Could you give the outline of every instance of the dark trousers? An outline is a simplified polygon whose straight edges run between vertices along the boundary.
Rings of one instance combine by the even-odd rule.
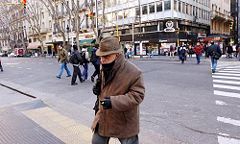
[[[76,81],[77,77],[77,75],[81,83],[83,81],[82,77],[80,76],[82,76],[81,71],[79,67],[80,66],[77,66],[73,65],[73,73],[72,77],[71,84],[74,84]]]
[[[92,140],[92,144],[108,144],[110,139],[110,137],[104,137],[99,135],[98,132],[95,132],[93,135]],[[128,138],[118,138],[118,140],[119,140],[121,144],[139,144],[138,135]]]
[[[92,76],[93,77],[98,76],[96,75],[100,74],[100,65],[95,63],[93,63],[93,65],[95,69],[95,70]]]

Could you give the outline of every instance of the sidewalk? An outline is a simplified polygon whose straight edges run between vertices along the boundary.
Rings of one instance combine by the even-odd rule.
[[[45,59],[31,59],[34,65],[43,66],[43,61],[45,66],[38,78],[30,76],[39,72],[39,69],[32,69],[29,73],[29,77],[19,78],[20,80],[0,79],[0,83],[7,85],[23,92],[37,97],[37,101],[45,106],[18,111],[24,117],[34,123],[39,127],[45,130],[54,137],[64,143],[75,143],[71,138],[77,139],[76,143],[89,144],[91,139],[92,133],[90,128],[94,115],[92,108],[96,98],[91,92],[93,82],[87,81],[74,87],[70,86],[69,79],[64,76],[61,80],[55,78],[55,72],[58,68],[57,62],[53,59],[49,58]],[[168,115],[163,111],[167,108],[173,108],[169,110],[175,110],[175,107],[168,107],[176,104],[182,104],[195,103],[195,100],[186,102],[178,98],[181,97],[187,97],[191,99],[190,90],[197,90],[192,88],[193,84],[201,76],[201,79],[205,78],[210,82],[207,84],[211,85],[210,75],[207,72],[208,64],[203,64],[199,66],[195,66],[195,58],[188,60],[186,65],[181,65],[177,59],[173,60],[168,57],[162,56],[160,57],[154,57],[149,60],[174,62],[168,67],[169,63],[153,62],[151,67],[148,62],[140,62],[139,66],[141,66],[146,77],[150,77],[146,81],[147,92],[146,93],[146,98],[141,108],[145,111],[141,111],[141,131],[139,137],[142,144],[152,144],[157,142],[177,144],[183,143],[176,139],[182,139],[182,132],[181,133],[181,138],[172,136],[171,131],[166,134],[164,130],[167,125],[168,128],[178,132],[183,131],[182,127],[176,123],[171,119],[185,123],[184,119],[182,119],[173,114]],[[178,79],[184,76],[186,77],[183,88],[190,87],[189,93],[185,94],[182,90],[179,90],[182,86],[175,84]],[[199,94],[207,97],[211,89],[202,91],[201,88]],[[149,106],[149,105],[157,107],[156,111],[147,111]],[[171,73],[172,76],[170,81],[165,75]],[[161,101],[157,104],[152,104],[156,98]],[[186,115],[190,120],[192,117],[192,112],[188,115],[184,114],[184,118]],[[191,126],[198,128],[199,121],[192,119],[198,123]],[[155,126],[155,121],[159,121],[163,124]],[[19,71],[26,75],[26,70],[21,70],[19,67]],[[189,111],[188,107],[185,108],[180,108],[184,111]],[[11,76],[5,73],[4,77],[8,78]],[[184,133],[187,135],[193,131],[188,131]],[[142,61],[148,61],[148,58],[143,58]],[[167,106],[164,99],[169,100]],[[158,133],[158,129],[162,129],[162,133]],[[9,72],[14,69],[9,66]],[[29,61],[24,61],[25,64],[29,64]],[[118,144],[114,139],[112,143]],[[168,91],[168,90],[174,87],[174,90]],[[157,79],[162,78],[160,83]],[[13,79],[19,77],[17,74]],[[202,71],[203,75],[198,75]],[[200,81],[198,85],[203,85]],[[207,86],[205,82],[203,86]],[[152,121],[148,119],[152,117]],[[20,64],[23,68],[23,63]],[[140,59],[136,59],[137,62]],[[148,127],[150,124],[151,128]]]

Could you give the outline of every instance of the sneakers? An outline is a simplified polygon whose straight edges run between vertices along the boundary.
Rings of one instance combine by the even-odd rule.
[[[61,79],[61,77],[60,76],[56,76],[56,78]]]
[[[212,73],[215,73],[215,71],[216,70],[212,69]]]
[[[67,75],[66,77],[71,77],[71,75]]]

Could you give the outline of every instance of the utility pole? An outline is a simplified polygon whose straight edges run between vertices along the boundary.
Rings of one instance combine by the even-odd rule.
[[[236,7],[237,5],[236,11],[237,15],[236,18],[237,16],[235,24],[237,25],[236,29],[237,28],[236,32],[237,30],[237,36],[236,34],[237,38],[237,42],[239,45],[240,41],[240,36],[239,32],[240,34],[239,29],[239,16],[240,18],[239,9],[239,0],[236,0]]]
[[[96,27],[96,39],[98,42],[99,38],[99,31],[98,18],[98,0],[95,0],[95,9],[96,17],[95,21]]]
[[[143,51],[142,42],[142,35],[141,22],[141,0],[138,0],[139,15],[139,40],[140,54],[140,58],[142,58]]]

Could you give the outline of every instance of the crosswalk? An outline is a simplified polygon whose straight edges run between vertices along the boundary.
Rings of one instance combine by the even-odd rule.
[[[213,82],[214,94],[217,98],[216,102],[214,103],[216,104],[219,111],[218,115],[216,119],[221,126],[221,129],[219,129],[218,134],[218,143],[221,144],[240,144],[240,118],[239,114],[240,104],[240,63],[226,62],[221,62],[217,68],[217,72],[212,75],[213,79]],[[228,113],[224,112],[222,111],[228,111]],[[229,111],[231,111],[230,113],[229,115]]]

